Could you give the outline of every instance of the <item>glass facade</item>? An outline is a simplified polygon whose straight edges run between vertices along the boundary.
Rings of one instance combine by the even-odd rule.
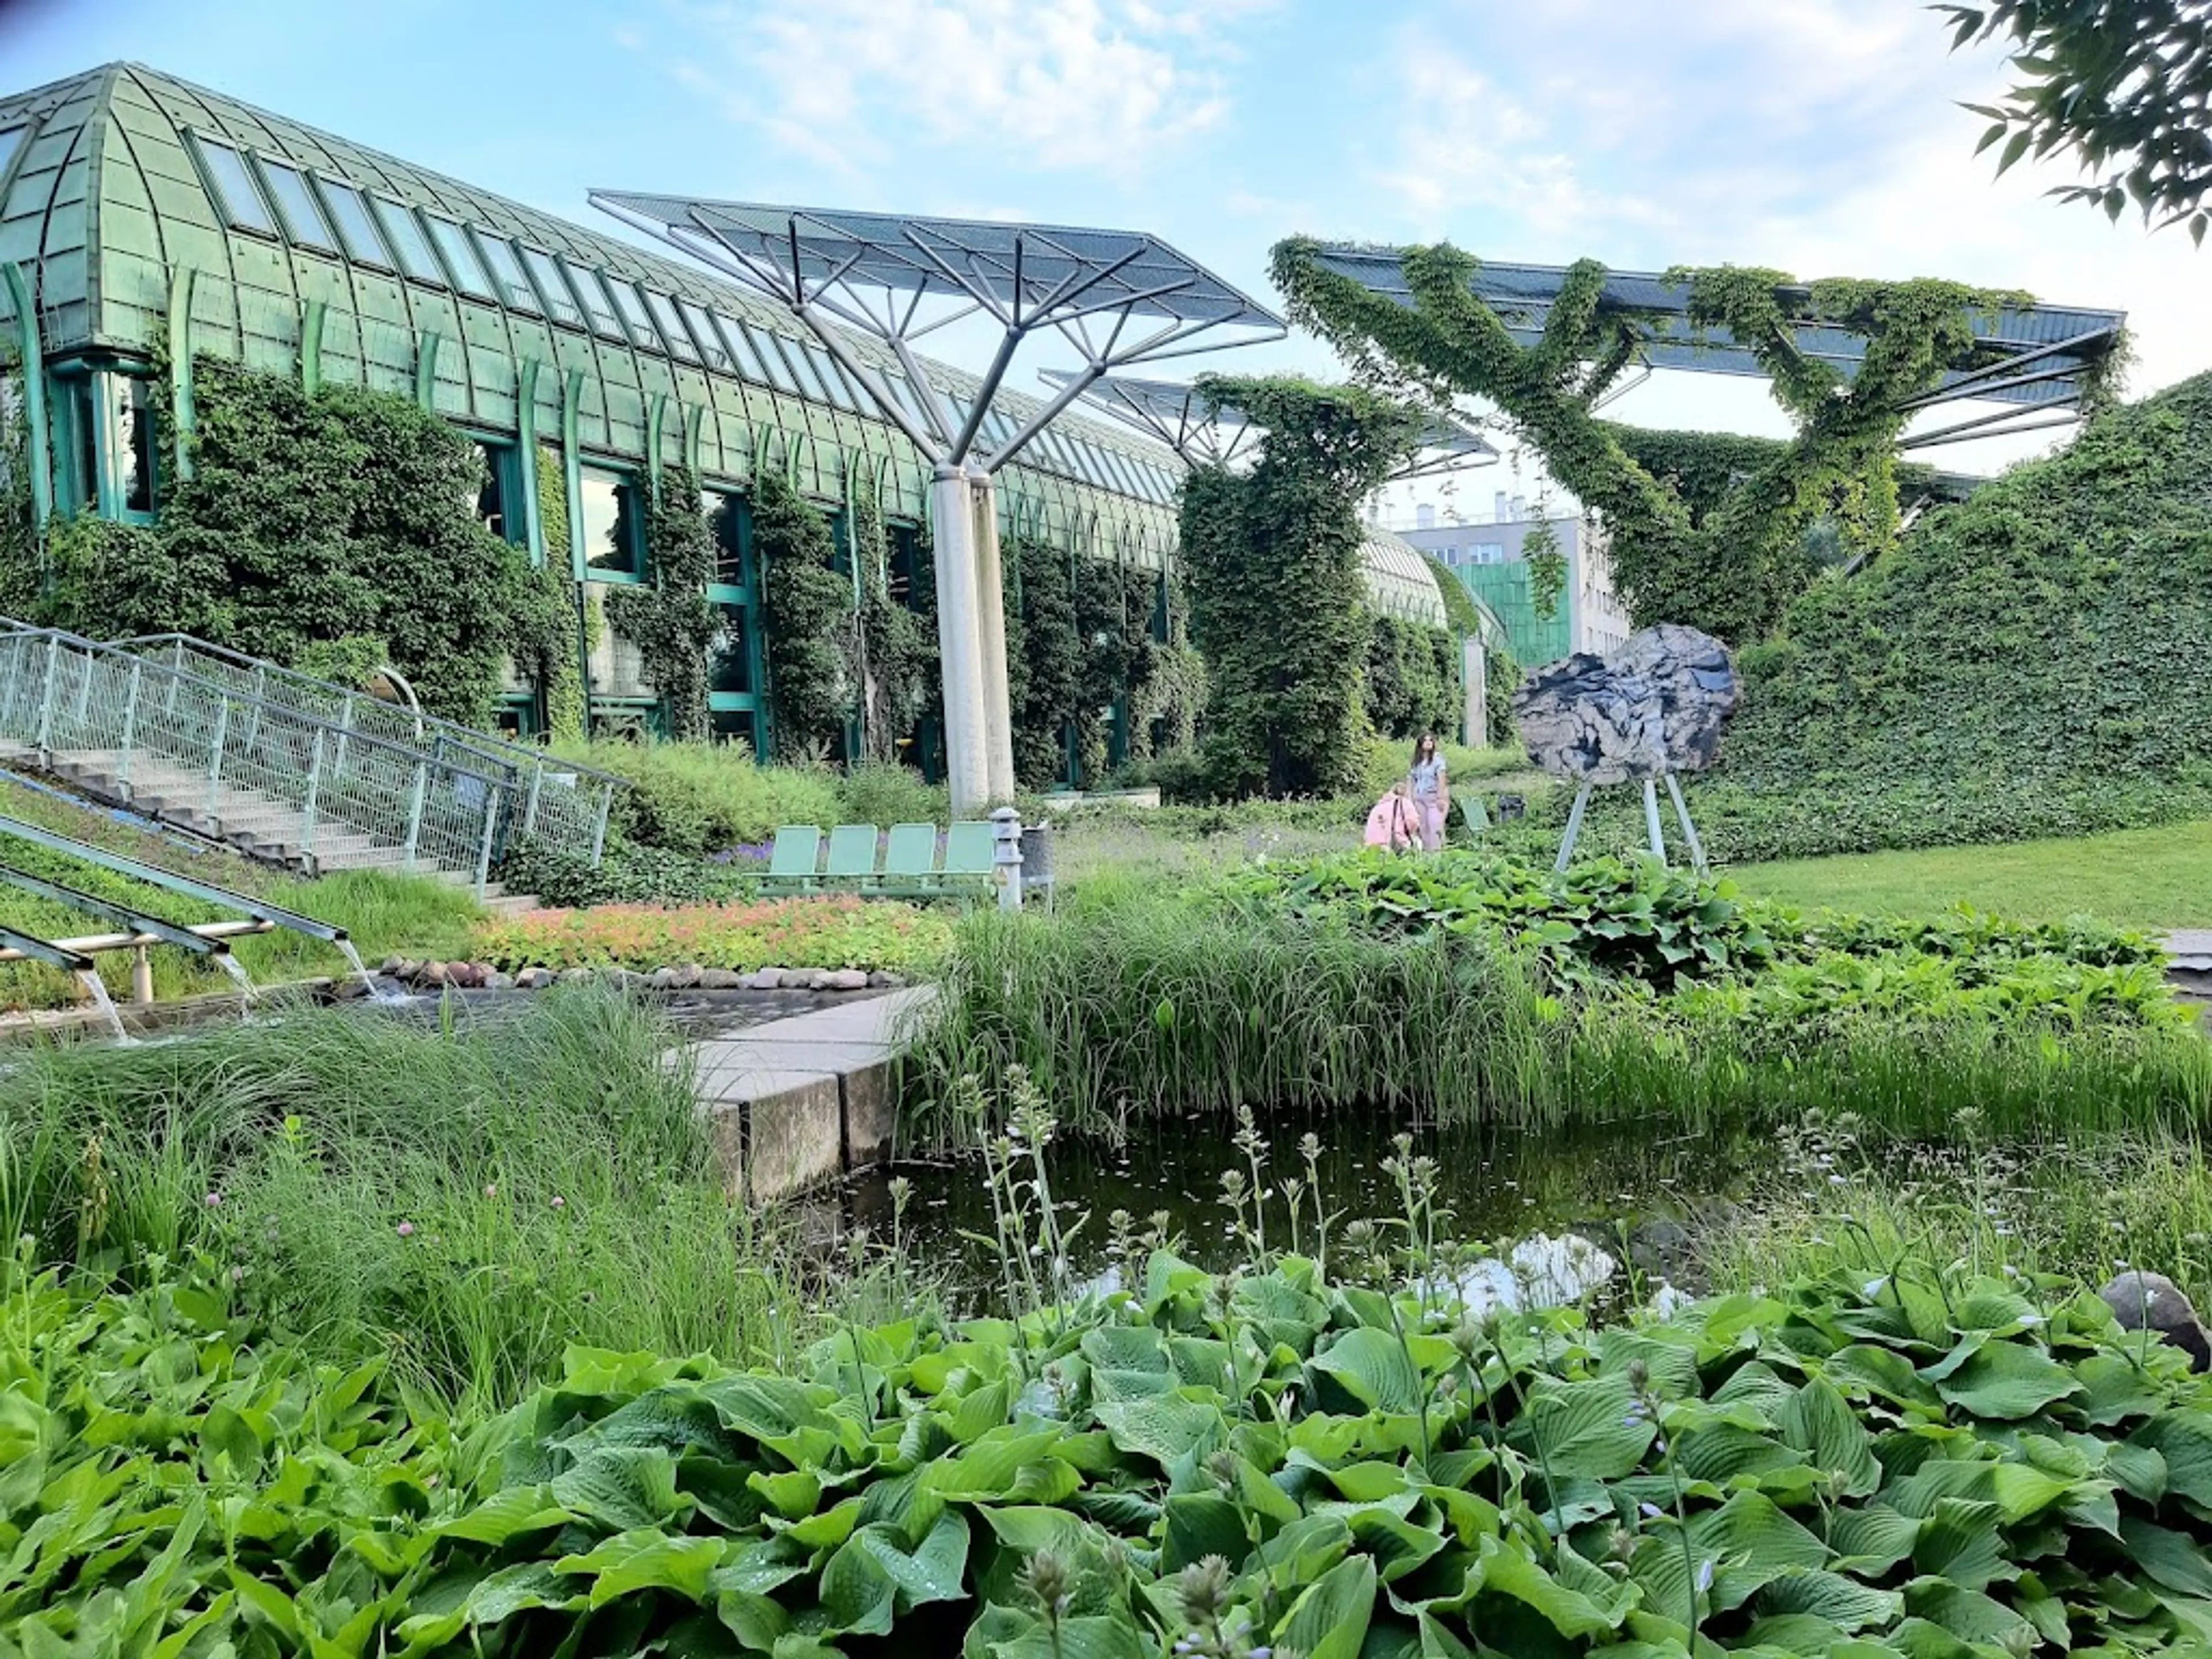
[[[377,231],[362,194],[350,184],[325,177],[319,179],[325,199],[329,204],[347,256],[356,261],[389,269],[393,262]]]
[[[229,145],[198,134],[196,143],[227,219],[233,227],[267,235],[275,235],[276,225],[252,179],[241,153]]]
[[[104,376],[112,418],[109,429],[109,445],[113,456],[119,507],[125,513],[150,514],[156,506],[156,451],[152,392],[148,381],[121,375]]]
[[[447,282],[411,211],[404,205],[379,198],[375,202],[390,243],[397,253],[401,270],[413,280],[443,288]]]
[[[708,647],[708,683],[710,693],[745,694],[751,692],[750,652],[745,608],[738,604],[719,603],[713,607],[716,630]]]
[[[644,576],[644,545],[636,488],[625,475],[587,466],[580,471],[578,510],[583,532],[586,562],[592,578],[637,581]]]

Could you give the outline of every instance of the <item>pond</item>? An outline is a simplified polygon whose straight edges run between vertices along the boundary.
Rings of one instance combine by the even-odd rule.
[[[1733,1213],[1776,1164],[1771,1135],[1646,1121],[1540,1130],[1410,1130],[1413,1158],[1432,1159],[1440,1233],[1507,1254],[1516,1242],[1579,1236],[1632,1266],[1643,1279],[1695,1284],[1694,1244],[1701,1227]],[[1253,1185],[1246,1152],[1234,1143],[1236,1124],[1215,1114],[1138,1128],[1120,1144],[1060,1139],[1046,1149],[1047,1177],[1063,1230],[1075,1230],[1066,1255],[1076,1282],[1112,1282],[1120,1261],[1109,1218],[1123,1211],[1136,1234],[1156,1231],[1193,1263],[1219,1272],[1250,1258],[1221,1178],[1232,1170]],[[1000,1277],[991,1186],[980,1158],[953,1162],[898,1164],[854,1177],[842,1194],[843,1220],[884,1243],[893,1237],[895,1180],[910,1183],[897,1234],[908,1256],[939,1267],[977,1303],[994,1301]],[[1273,1249],[1291,1242],[1291,1208],[1279,1190],[1285,1182],[1314,1182],[1334,1240],[1359,1219],[1387,1224],[1406,1212],[1398,1176],[1387,1169],[1397,1124],[1281,1114],[1261,1118],[1264,1226]],[[1303,1200],[1299,1243],[1310,1249],[1316,1204]],[[1318,1145],[1310,1164],[1299,1145],[1310,1133]]]

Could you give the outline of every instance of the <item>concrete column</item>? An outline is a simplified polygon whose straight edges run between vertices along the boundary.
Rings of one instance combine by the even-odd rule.
[[[932,485],[931,498],[945,720],[945,746],[951,811],[956,819],[975,817],[991,798],[984,726],[982,652],[977,617],[977,578],[974,517],[969,485],[960,467],[940,464]]]
[[[1463,704],[1462,743],[1470,748],[1486,747],[1488,740],[1486,703],[1486,651],[1483,641],[1475,635],[1462,638]]]
[[[974,513],[978,625],[981,650],[982,720],[989,798],[995,802],[1011,801],[1017,788],[1012,744],[1010,696],[1004,612],[1004,580],[994,483],[990,475],[979,468],[970,471]]]

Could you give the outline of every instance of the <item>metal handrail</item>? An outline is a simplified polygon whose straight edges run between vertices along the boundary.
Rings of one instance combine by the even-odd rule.
[[[18,627],[0,632],[0,732],[38,752],[45,762],[69,749],[118,753],[118,782],[130,793],[134,762],[182,763],[204,778],[208,817],[223,820],[224,791],[248,813],[274,808],[283,818],[283,838],[317,860],[317,832],[326,825],[364,834],[369,844],[397,848],[408,869],[426,863],[471,876],[480,894],[516,804],[519,781],[514,769],[472,754],[468,763],[349,728],[307,711],[64,630]]]
[[[275,663],[179,632],[130,637],[106,642],[116,648],[138,653],[142,647],[184,647],[196,654],[219,659],[264,677],[329,692],[399,714],[419,732],[431,729],[489,758],[519,766],[543,765],[557,771],[590,776],[622,789],[634,787],[631,781],[617,773],[562,757],[530,744],[516,743],[438,716],[424,714]]]
[[[551,755],[542,748],[508,741],[451,721],[405,711],[386,702],[187,635],[172,632],[117,641],[114,647],[221,684],[237,682],[240,694],[273,702],[348,731],[360,731],[404,747],[427,745],[440,758],[456,753],[469,764],[501,768],[512,793],[508,805],[515,821],[503,831],[537,838],[558,849],[600,863],[615,789],[632,787],[629,781],[611,772]]]

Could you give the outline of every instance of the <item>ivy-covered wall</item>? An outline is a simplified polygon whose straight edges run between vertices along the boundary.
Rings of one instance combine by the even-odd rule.
[[[1745,694],[1724,749],[1724,793],[1795,801],[1794,817],[1769,823],[1754,842],[1760,854],[2076,832],[2158,815],[2191,816],[2212,805],[2212,374],[2101,417],[2057,458],[2020,466],[1915,526],[1896,552],[1848,582],[1828,577],[1793,604],[1775,641],[1741,654]]]
[[[83,518],[52,526],[45,539],[11,536],[0,586],[12,615],[106,638],[178,630],[289,665],[337,641],[354,641],[406,674],[429,713],[477,725],[489,721],[507,658],[540,648],[550,619],[523,552],[487,531],[473,514],[482,462],[466,438],[405,398],[345,386],[308,392],[295,380],[213,360],[197,365],[191,477],[168,481],[159,524],[146,527]],[[172,429],[167,405],[156,404],[165,443]]]

